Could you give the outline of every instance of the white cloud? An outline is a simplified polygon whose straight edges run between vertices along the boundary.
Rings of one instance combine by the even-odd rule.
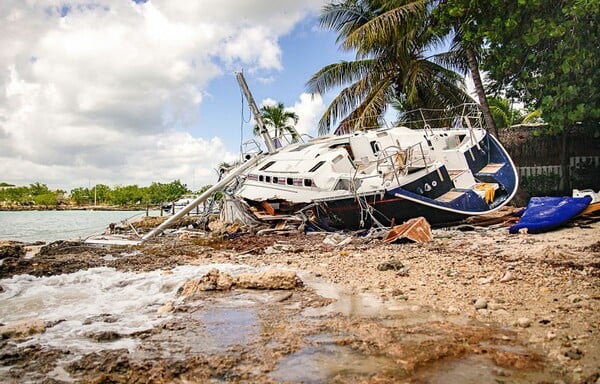
[[[265,80],[271,78],[268,72],[282,70],[282,51],[277,41],[309,13],[318,10],[324,1],[216,0],[188,1],[152,0],[142,4],[121,0],[107,0],[84,2],[45,0],[33,1],[3,0],[0,6],[0,95],[0,181],[24,184],[37,181],[68,189],[87,184],[90,180],[107,184],[148,184],[153,181],[168,181],[178,178],[190,184],[191,173],[198,186],[214,182],[213,169],[219,161],[236,159],[218,138],[194,138],[187,132],[199,122],[198,110],[209,82],[216,77],[243,66],[250,71],[259,71]],[[314,119],[313,111],[320,107],[315,101],[303,97],[294,107],[302,122]]]
[[[304,93],[300,95],[300,100],[295,103],[293,107],[289,108],[299,116],[299,120],[296,129],[301,135],[306,134],[314,137],[318,135],[317,128],[318,130],[318,122],[325,110],[325,106],[321,97],[319,94],[312,94]]]
[[[302,93],[298,101],[295,102],[293,106],[285,108],[286,111],[290,111],[296,113],[298,117],[298,122],[295,126],[297,132],[301,135],[308,135],[313,137],[318,135],[318,122],[326,108],[323,102],[321,95],[315,94]],[[270,97],[262,100],[259,107],[266,106],[275,106],[279,103]]]

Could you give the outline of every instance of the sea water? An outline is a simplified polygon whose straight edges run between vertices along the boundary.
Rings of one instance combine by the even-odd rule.
[[[212,268],[233,274],[252,271],[250,267],[224,264],[215,264],[202,266],[178,266],[169,273],[159,270],[147,272],[121,272],[105,267],[82,270],[75,273],[44,277],[36,277],[28,275],[16,275],[8,279],[0,279],[0,283],[4,290],[0,295],[0,323],[11,323],[22,319],[35,318],[41,319],[46,323],[57,323],[44,332],[30,337],[25,343],[46,345],[58,348],[67,348],[74,352],[85,353],[106,349],[126,348],[133,349],[136,343],[133,339],[125,337],[109,343],[99,343],[89,339],[86,335],[98,332],[115,332],[126,335],[139,331],[150,329],[164,319],[159,310],[166,302],[178,300],[177,290],[189,279],[204,275]],[[110,315],[112,321],[88,321]]]
[[[48,242],[60,240],[83,239],[92,235],[97,235],[103,233],[110,223],[116,223],[145,215],[146,211],[102,211],[80,210],[69,210],[65,211],[0,211],[0,240],[13,240],[27,242],[43,241]]]

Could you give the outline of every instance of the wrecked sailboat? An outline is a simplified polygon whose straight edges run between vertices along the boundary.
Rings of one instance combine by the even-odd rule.
[[[252,211],[272,216],[300,213],[307,217],[307,224],[324,229],[357,229],[375,226],[391,226],[419,216],[425,217],[429,223],[438,225],[458,221],[470,216],[490,213],[507,204],[515,194],[518,186],[518,176],[514,164],[501,144],[484,128],[482,115],[474,103],[448,111],[419,111],[420,120],[407,120],[404,126],[366,130],[348,134],[317,137],[306,142],[290,144],[269,153],[240,176],[238,185],[232,196],[250,206]]]
[[[237,79],[248,101],[267,149],[266,153],[256,149],[243,155],[244,162],[228,170],[223,168],[219,181],[167,220],[137,240],[125,240],[133,244],[138,244],[160,234],[217,192],[224,192],[220,215],[225,222],[246,222],[275,221],[277,228],[289,221],[304,222],[306,230],[360,229],[374,227],[390,227],[416,217],[424,217],[429,224],[438,225],[456,222],[470,216],[488,214],[507,204],[514,196],[518,187],[518,176],[515,166],[503,147],[484,127],[481,113],[475,104],[464,105],[454,109],[440,111],[418,110],[419,119],[405,119],[405,125],[389,128],[377,128],[339,135],[328,135],[281,146],[281,137],[271,138],[242,74],[238,72]],[[88,239],[87,242],[115,242],[109,239]]]

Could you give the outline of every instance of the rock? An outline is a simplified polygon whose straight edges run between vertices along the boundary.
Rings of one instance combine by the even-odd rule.
[[[396,271],[400,271],[406,268],[402,261],[395,259],[391,259],[386,262],[381,263],[377,266],[377,270],[382,271],[392,270]]]
[[[45,332],[46,328],[44,321],[38,318],[29,318],[20,320],[4,325],[0,326],[0,339],[9,338],[22,339],[34,334],[39,333]]]
[[[118,321],[118,318],[111,314],[105,313],[98,315],[89,317],[84,320],[82,324],[87,325],[91,324],[95,322],[114,323]]]
[[[213,268],[205,275],[199,279],[193,279],[186,282],[180,290],[180,296],[189,296],[195,293],[203,291],[224,290],[231,289],[234,283],[233,277],[229,274],[220,272],[217,268]]]
[[[89,338],[98,342],[105,342],[112,341],[120,339],[122,335],[115,331],[102,331],[100,332],[94,332],[86,333],[85,336]]]
[[[555,339],[557,335],[556,334],[555,332],[550,330],[551,331],[548,331],[546,335],[546,339],[550,341],[551,340]]]
[[[486,299],[482,298],[478,298],[474,303],[474,305],[475,309],[479,310],[480,309],[486,309],[488,305],[488,303]]]
[[[565,353],[565,356],[573,360],[579,360],[582,358],[583,354],[583,352],[577,348],[572,348],[574,349],[571,349]]]
[[[507,271],[502,277],[499,281],[502,282],[507,282],[511,281],[515,279],[514,275],[511,271]]]
[[[173,301],[169,301],[162,306],[162,307],[157,310],[157,314],[162,315],[166,315],[164,314],[170,313],[174,311],[174,306]]]
[[[8,244],[4,245],[0,245],[0,260],[7,258],[19,258],[24,256],[25,254],[25,249],[23,245],[19,244]]]
[[[492,276],[484,278],[482,278],[478,279],[478,283],[481,285],[491,284],[489,283],[493,282],[494,278],[493,276]]]
[[[529,318],[523,317],[522,317],[517,320],[517,324],[519,327],[526,328],[530,327],[530,326],[532,322]]]
[[[236,286],[240,288],[259,289],[292,289],[303,286],[303,283],[294,271],[276,270],[267,270],[267,271],[256,273],[245,273],[237,276],[235,282]]]

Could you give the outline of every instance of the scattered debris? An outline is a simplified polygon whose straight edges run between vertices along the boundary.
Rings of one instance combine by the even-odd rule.
[[[430,225],[424,217],[417,217],[407,221],[403,224],[392,227],[388,235],[384,238],[384,242],[391,243],[404,238],[411,240],[418,243],[425,243],[433,240],[433,238]]]
[[[323,241],[324,244],[340,247],[350,243],[352,241],[352,237],[348,235],[346,235],[339,233],[335,233],[326,237]]]

